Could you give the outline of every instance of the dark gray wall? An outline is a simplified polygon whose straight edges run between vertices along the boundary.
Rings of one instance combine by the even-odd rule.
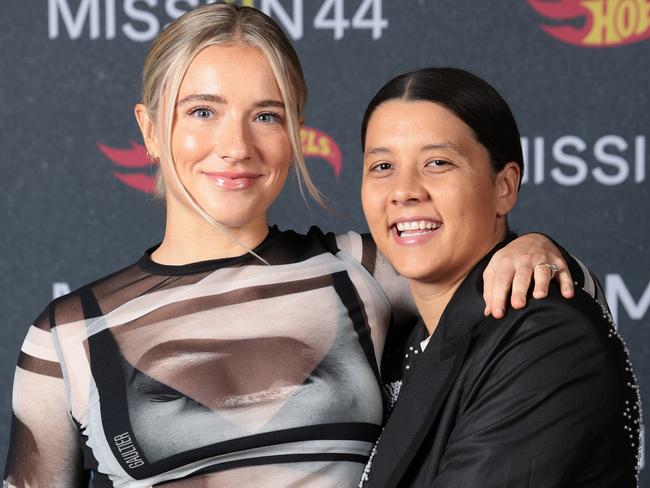
[[[650,198],[648,187],[650,52],[650,20],[635,15],[649,0],[601,0],[593,16],[574,0],[488,2],[449,0],[257,0],[246,2],[271,13],[293,35],[311,90],[305,123],[326,133],[342,150],[342,168],[338,178],[325,158],[309,157],[310,169],[336,210],[331,215],[303,202],[292,180],[272,211],[272,220],[284,228],[306,229],[313,222],[328,230],[366,229],[358,198],[360,175],[359,124],[366,101],[383,82],[402,71],[432,65],[455,65],[479,73],[502,91],[515,111],[528,153],[528,176],[511,223],[517,231],[539,230],[551,234],[600,275],[636,368],[643,393],[650,390],[649,332],[650,272],[648,217]],[[119,182],[114,173],[148,173],[147,167],[119,167],[97,145],[129,149],[131,141],[140,141],[131,108],[138,101],[140,68],[150,39],[179,12],[206,1],[122,0],[3,0],[0,12],[0,111],[2,231],[0,235],[0,300],[6,340],[0,343],[0,452],[4,460],[8,435],[13,369],[27,326],[56,292],[81,285],[130,263],[162,236],[162,208],[151,196]],[[348,22],[362,4],[382,9],[375,33],[357,22],[340,31],[318,27],[319,9],[339,3]],[[650,477],[642,471],[642,486],[650,487]],[[541,26],[562,26],[549,34]]]

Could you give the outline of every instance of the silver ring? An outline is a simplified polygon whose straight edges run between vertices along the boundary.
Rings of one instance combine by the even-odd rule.
[[[544,266],[551,270],[551,280],[559,270],[558,264],[554,263],[539,263],[533,268],[536,269],[537,267]]]

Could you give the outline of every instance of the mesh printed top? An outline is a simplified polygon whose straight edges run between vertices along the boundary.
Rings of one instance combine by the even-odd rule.
[[[274,228],[255,251],[272,264],[268,267],[250,255],[178,266],[156,265],[147,254],[137,263],[52,302],[29,329],[15,374],[11,441],[5,475],[7,486],[68,487],[144,487],[162,485],[172,487],[356,487],[382,423],[382,398],[377,368],[393,307],[405,301],[409,292],[376,250],[371,238],[353,233],[337,236],[312,228],[306,236]]]

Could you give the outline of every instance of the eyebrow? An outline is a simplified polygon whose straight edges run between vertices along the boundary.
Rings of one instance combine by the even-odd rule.
[[[192,94],[183,98],[177,102],[177,105],[181,105],[193,102],[209,102],[221,104],[226,104],[227,102],[224,98],[218,95],[210,94]]]
[[[255,106],[261,108],[265,108],[272,107],[284,109],[285,105],[282,101],[273,99],[266,99],[255,103]]]
[[[451,142],[445,142],[437,144],[429,144],[421,147],[420,150],[421,152],[438,149],[450,149],[462,155],[463,154],[460,150],[457,145]],[[377,155],[381,155],[390,153],[391,151],[388,147],[382,146],[375,146],[377,147],[372,147],[365,152],[365,156]]]
[[[195,102],[208,102],[220,104],[227,104],[227,100],[219,95],[211,94],[192,94],[183,98],[177,102],[177,106]],[[265,108],[272,107],[285,109],[285,105],[282,101],[274,99],[265,99],[254,103],[254,106],[258,108]]]

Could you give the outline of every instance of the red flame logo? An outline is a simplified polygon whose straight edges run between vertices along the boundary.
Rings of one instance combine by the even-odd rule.
[[[114,148],[101,143],[96,145],[105,157],[121,168],[132,170],[145,170],[145,172],[132,172],[114,171],[113,175],[120,181],[130,187],[145,193],[153,193],[155,189],[155,179],[151,171],[152,163],[149,159],[143,145],[131,140],[129,148]],[[301,130],[301,142],[305,158],[315,157],[323,160],[329,164],[337,178],[341,175],[342,167],[342,156],[339,146],[332,137],[320,130],[304,126]]]
[[[571,21],[582,20],[582,27],[564,24],[556,25],[541,24],[541,28],[553,37],[563,42],[583,47],[593,47],[598,48],[619,46],[634,43],[650,38],[650,0],[528,0],[529,4],[541,15],[554,21]]]
[[[145,147],[132,140],[130,142],[130,148],[126,149],[113,148],[100,143],[96,145],[102,153],[117,166],[132,169],[149,168],[152,164],[147,155]],[[114,171],[113,174],[117,179],[128,186],[140,191],[147,193],[154,193],[155,185],[154,177],[148,172],[145,173],[139,172],[126,173]]]
[[[333,138],[324,132],[314,128],[308,127],[303,127],[300,132],[303,153],[306,158],[315,157],[325,160],[331,167],[337,179],[342,171],[342,155],[339,146]]]

